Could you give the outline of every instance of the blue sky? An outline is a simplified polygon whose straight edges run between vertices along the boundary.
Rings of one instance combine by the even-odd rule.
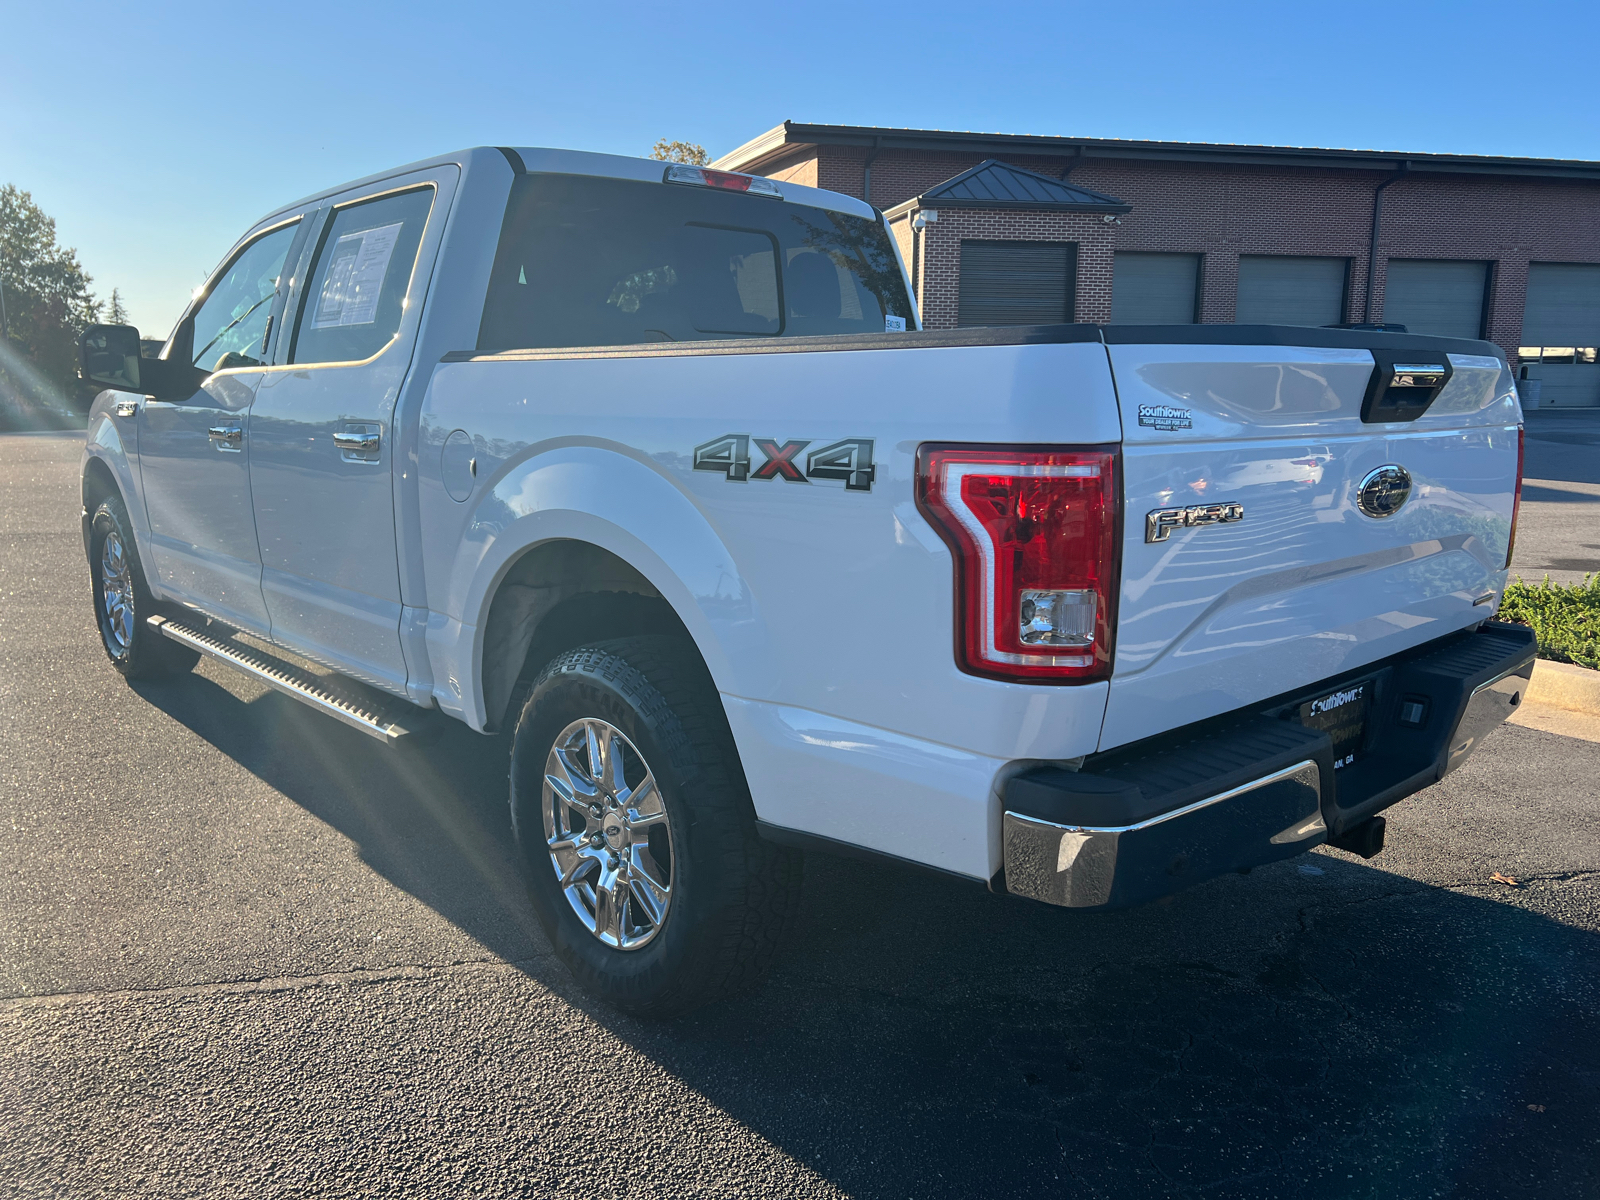
[[[165,335],[187,297],[246,226],[269,209],[311,191],[428,155],[474,144],[548,145],[644,155],[659,136],[697,141],[718,155],[785,120],[988,131],[1600,159],[1599,76],[1580,61],[1600,40],[1600,4],[1240,3],[1004,4],[988,9],[929,0],[891,5],[598,3],[559,6],[495,3],[46,4],[10,0],[0,10],[0,179],[31,191],[106,294],[119,286],[140,329]]]

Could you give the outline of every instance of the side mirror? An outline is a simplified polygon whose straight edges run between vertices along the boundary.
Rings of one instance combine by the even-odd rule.
[[[141,348],[138,330],[131,325],[89,325],[79,337],[79,378],[105,387],[131,391],[141,391],[140,378]]]
[[[165,401],[182,402],[192,397],[208,374],[189,365],[187,361],[187,346],[192,345],[192,322],[185,322],[180,328],[176,349],[181,357],[166,359],[146,357],[137,329],[124,325],[90,325],[79,336],[79,379],[104,387],[144,393]]]

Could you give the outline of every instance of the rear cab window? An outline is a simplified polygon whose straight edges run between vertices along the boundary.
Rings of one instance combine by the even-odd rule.
[[[572,175],[536,173],[519,177],[513,186],[491,276],[478,343],[478,351],[603,346],[714,339],[861,334],[916,328],[900,268],[886,229],[874,220],[767,197],[676,185]]]

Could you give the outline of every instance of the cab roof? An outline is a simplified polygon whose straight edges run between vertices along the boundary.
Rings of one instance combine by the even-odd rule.
[[[668,164],[659,160],[553,148],[527,147],[476,147],[417,161],[329,187],[276,209],[264,219],[269,221],[290,210],[308,207],[340,193],[433,167],[453,164],[462,168],[490,162],[504,163],[516,174],[553,173],[595,176],[660,183]],[[775,181],[785,200],[874,220],[876,211],[864,201],[843,194],[785,181]]]

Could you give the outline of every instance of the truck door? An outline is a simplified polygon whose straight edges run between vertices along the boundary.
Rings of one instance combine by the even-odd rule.
[[[401,599],[394,518],[395,460],[392,421],[397,397],[409,369],[422,305],[457,169],[447,167],[356,189],[331,201],[320,217],[313,250],[294,295],[274,366],[260,382],[251,415],[250,483],[262,563],[262,586],[274,640],[296,652],[403,696],[407,673],[400,640]]]
[[[248,477],[250,455],[249,409],[262,372],[268,342],[287,288],[279,285],[301,232],[302,220],[296,215],[248,238],[207,286],[180,327],[168,356],[180,356],[211,373],[193,395],[179,401],[142,400],[139,421],[140,471],[151,535],[150,556],[160,588],[170,597],[236,627],[265,634],[269,626],[261,589],[261,571]]]

